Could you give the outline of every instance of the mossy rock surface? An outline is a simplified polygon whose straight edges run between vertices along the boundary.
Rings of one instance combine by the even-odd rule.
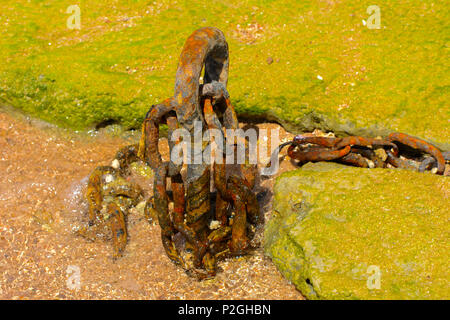
[[[340,134],[383,135],[391,131],[402,131],[434,142],[449,149],[450,133],[448,129],[450,80],[448,75],[449,11],[446,1],[431,2],[416,0],[383,2],[379,4],[381,19],[380,29],[369,29],[364,23],[370,19],[366,9],[374,2],[369,0],[339,1],[255,0],[195,1],[80,0],[76,2],[81,10],[81,30],[69,29],[67,8],[75,2],[71,0],[5,0],[0,2],[0,24],[2,28],[0,49],[0,101],[51,122],[75,128],[90,128],[99,124],[116,122],[128,127],[139,127],[149,107],[172,95],[178,58],[186,38],[196,29],[205,26],[214,26],[223,30],[230,46],[230,68],[229,91],[239,116],[252,119],[275,120],[292,131],[331,130]]]
[[[300,169],[283,174],[277,179],[274,191],[274,217],[267,223],[265,231],[265,251],[285,277],[289,279],[308,299],[448,299],[450,295],[449,279],[450,215],[448,207],[450,192],[450,181],[448,177],[391,169],[371,169],[351,168],[329,163],[307,164]]]

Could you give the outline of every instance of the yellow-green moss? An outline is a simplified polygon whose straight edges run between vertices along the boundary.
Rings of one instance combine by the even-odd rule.
[[[178,57],[185,39],[196,29],[203,26],[215,26],[223,30],[230,45],[231,57],[229,91],[239,114],[276,120],[293,130],[310,130],[316,127],[344,133],[380,134],[385,129],[402,131],[448,145],[449,137],[448,123],[449,79],[448,74],[449,12],[445,1],[394,1],[380,3],[382,29],[370,30],[361,22],[368,19],[367,8],[373,1],[358,0],[349,2],[280,0],[218,1],[149,1],[117,0],[77,1],[81,10],[81,30],[69,30],[66,25],[68,6],[75,3],[71,0],[47,0],[43,1],[7,0],[0,3],[0,25],[2,29],[0,40],[0,100],[49,121],[74,128],[87,128],[106,120],[114,120],[128,127],[138,127],[149,107],[172,94]],[[269,57],[274,61],[270,64],[266,61]]]
[[[280,270],[309,299],[446,299],[450,296],[448,267],[450,238],[448,201],[450,193],[450,180],[445,177],[401,170],[348,168],[344,166],[321,163],[283,174],[278,178],[274,191],[274,218],[267,223],[265,233],[265,250]],[[380,289],[374,288],[370,277],[376,275],[368,267],[374,266],[380,270]]]

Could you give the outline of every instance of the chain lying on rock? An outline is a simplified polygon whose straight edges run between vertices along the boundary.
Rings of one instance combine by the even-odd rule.
[[[247,253],[252,248],[250,243],[259,219],[259,205],[253,189],[257,172],[256,165],[245,164],[236,166],[225,164],[227,148],[216,141],[218,154],[224,159],[221,163],[214,162],[212,171],[209,162],[186,163],[186,174],[182,173],[183,163],[174,163],[173,159],[163,161],[158,146],[160,124],[168,124],[169,155],[182,140],[172,141],[172,132],[181,128],[188,132],[191,138],[189,148],[191,161],[210,146],[202,144],[200,152],[196,148],[194,136],[204,134],[208,128],[220,133],[225,143],[223,129],[239,129],[239,123],[227,89],[229,56],[227,43],[222,32],[218,29],[208,27],[197,30],[187,39],[181,54],[176,75],[174,95],[159,104],[152,106],[146,115],[142,127],[142,134],[139,144],[125,147],[119,151],[111,165],[96,168],[90,176],[86,195],[89,207],[89,225],[79,230],[79,234],[87,236],[101,229],[112,237],[115,259],[123,254],[127,241],[126,214],[136,206],[144,206],[144,214],[148,217],[156,214],[161,230],[161,240],[166,253],[170,260],[179,265],[190,275],[202,279],[214,276],[217,268],[216,263],[219,258]],[[414,167],[399,156],[400,144],[429,154],[433,157],[422,162],[418,170],[423,171],[435,165],[438,174],[443,174],[450,153],[442,154],[440,150],[425,141],[397,132],[384,139],[353,137],[340,138],[297,136],[292,141],[280,145],[277,152],[289,144],[288,155],[301,162],[333,160],[362,167],[385,167],[389,165],[408,168]],[[137,161],[143,161],[154,171],[153,196],[144,203],[144,193],[138,185],[129,181],[130,164]],[[181,250],[193,252],[193,264],[187,264]],[[180,235],[186,244],[183,248],[175,244],[175,235]],[[211,192],[211,176],[217,191],[214,198]],[[200,84],[200,77],[204,69],[204,83]],[[378,149],[384,149],[385,157],[380,156]],[[170,179],[171,191],[166,185]],[[201,128],[196,127],[196,123],[202,123]]]
[[[383,139],[367,138],[356,136],[352,136],[341,138],[298,135],[294,137],[292,141],[281,144],[276,152],[280,152],[282,148],[289,145],[287,153],[292,158],[299,161],[301,163],[321,161],[335,161],[363,168],[373,167],[378,168],[386,168],[388,164],[394,167],[408,169],[423,172],[431,167],[436,166],[436,174],[443,175],[445,170],[445,162],[450,160],[450,152],[441,152],[438,148],[423,140],[403,133],[391,133],[388,137]],[[431,155],[423,160],[418,168],[401,157],[399,153],[400,148],[404,149],[405,146],[423,153]],[[382,152],[377,152],[378,149],[384,149],[384,157]]]

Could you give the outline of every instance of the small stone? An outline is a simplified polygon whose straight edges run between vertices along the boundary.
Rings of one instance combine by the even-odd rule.
[[[209,225],[209,229],[214,230],[219,228],[220,224],[220,222],[216,220],[212,220]]]
[[[111,164],[111,165],[114,169],[118,169],[120,168],[120,164],[119,160],[115,159],[114,159]]]
[[[266,61],[267,61],[267,65],[268,63],[269,65],[273,63],[274,61],[272,57],[268,57]]]
[[[141,202],[137,204],[135,208],[136,208],[136,209],[139,213],[144,214],[144,210],[146,203],[146,201],[141,201]]]
[[[105,177],[105,182],[108,183],[112,182],[114,179],[114,178],[111,174],[107,174]]]
[[[386,152],[383,148],[379,148],[374,150],[375,153],[383,162],[386,161],[387,157],[387,153]]]

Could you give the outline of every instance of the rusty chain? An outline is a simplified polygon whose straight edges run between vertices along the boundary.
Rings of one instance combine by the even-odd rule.
[[[90,177],[86,194],[89,206],[89,222],[87,227],[80,230],[80,234],[85,235],[95,228],[106,226],[113,241],[114,257],[118,258],[123,254],[127,242],[126,215],[131,207],[136,206],[143,198],[143,190],[127,180],[130,162],[143,161],[154,171],[153,196],[146,201],[144,211],[146,217],[155,211],[159,222],[163,247],[170,260],[184,269],[187,273],[200,279],[215,276],[218,258],[247,253],[251,248],[250,242],[259,219],[259,205],[253,189],[257,172],[256,165],[243,164],[233,171],[228,164],[213,162],[213,170],[208,163],[195,164],[188,162],[185,176],[181,171],[184,164],[176,164],[171,160],[163,161],[158,146],[160,124],[167,124],[169,137],[179,128],[185,129],[192,137],[209,129],[213,129],[222,133],[224,129],[239,129],[239,123],[227,89],[229,56],[228,45],[222,32],[216,28],[207,27],[195,31],[187,40],[181,53],[176,76],[174,95],[160,103],[152,106],[146,115],[142,127],[142,134],[139,144],[126,147],[118,152],[112,165],[99,167],[94,170]],[[444,174],[446,160],[450,160],[450,152],[442,153],[439,149],[423,140],[400,133],[392,133],[388,137],[378,139],[353,136],[343,138],[296,135],[292,141],[281,144],[270,158],[273,162],[281,149],[289,145],[288,155],[302,163],[313,161],[337,161],[355,166],[385,168],[389,166],[424,171],[436,165],[436,174]],[[430,155],[416,168],[400,155],[405,146]],[[186,262],[181,250],[194,252],[192,266]],[[184,240],[186,248],[179,248],[174,239],[178,233]],[[179,141],[169,140],[170,155]],[[217,190],[214,200],[211,191],[211,177]],[[191,141],[191,160],[196,156],[194,142]],[[224,146],[218,145],[218,151],[225,159]],[[195,122],[202,123],[201,129],[196,129]],[[203,83],[199,82],[203,69],[204,75]],[[169,179],[171,190],[167,190]],[[208,146],[202,145],[201,152]],[[217,227],[211,227],[213,221]]]
[[[403,133],[399,133],[395,132],[390,134],[385,138],[378,139],[355,136],[350,136],[342,138],[298,135],[294,137],[292,141],[281,144],[276,152],[280,152],[282,148],[289,145],[287,153],[293,159],[297,160],[301,163],[323,161],[335,161],[359,167],[368,168],[368,167],[385,168],[389,165],[393,167],[414,170],[421,172],[425,171],[431,167],[436,166],[436,174],[443,175],[445,170],[445,162],[450,160],[450,152],[441,152],[438,148],[423,140]],[[405,146],[422,153],[431,155],[431,157],[427,157],[421,162],[419,166],[415,166],[399,153],[400,148],[405,150]],[[377,149],[384,149],[384,158],[383,153],[377,152]]]

